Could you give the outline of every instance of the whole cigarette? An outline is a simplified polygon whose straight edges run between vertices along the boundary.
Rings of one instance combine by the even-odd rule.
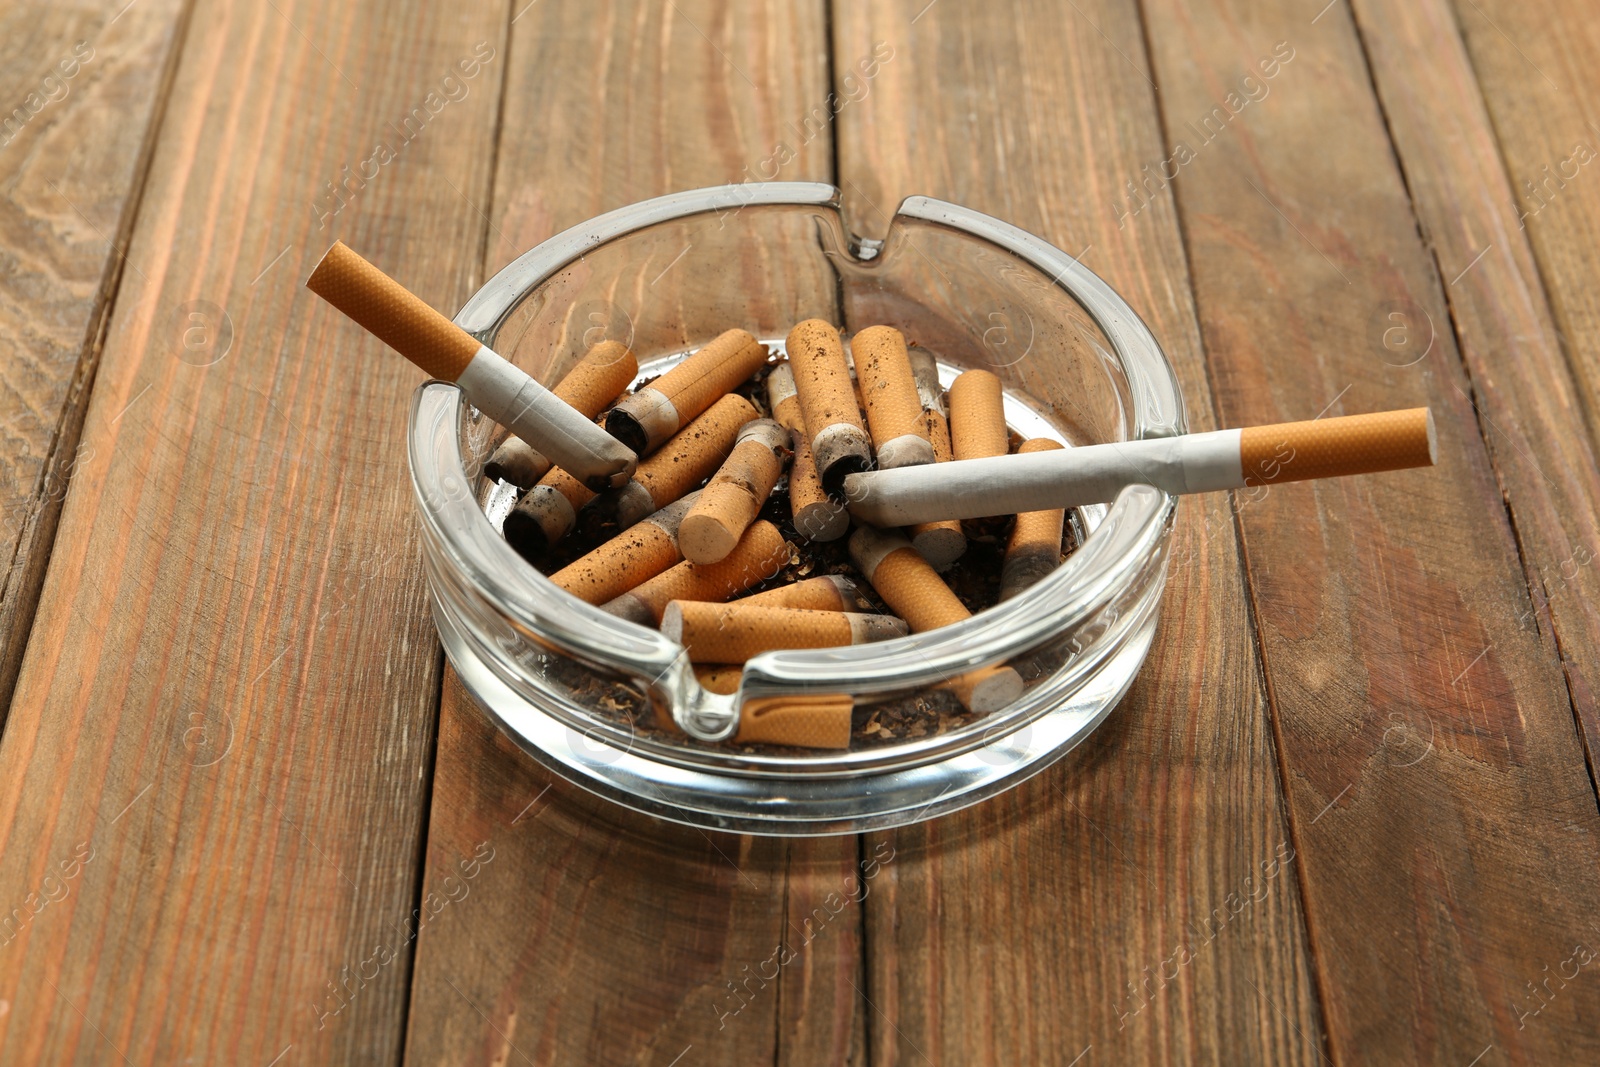
[[[873,326],[857,333],[852,340],[852,349],[863,402],[879,469],[887,469],[935,462],[935,454],[922,423],[922,409],[903,334],[890,326]]]
[[[457,384],[477,408],[590,486],[601,488],[623,485],[632,474],[638,458],[625,445],[382,272],[337,240],[307,280],[306,286],[433,377]]]
[[[828,495],[821,483],[795,387],[792,369],[789,363],[779,363],[770,373],[767,380],[769,406],[776,421],[791,432],[791,446],[794,456],[790,467],[788,489],[793,523],[798,533],[813,542],[829,542],[841,537],[849,530],[849,516],[843,505]]]
[[[1429,409],[1413,409],[1072,448],[1067,450],[954,462],[933,468],[912,468],[853,475],[845,482],[851,512],[862,521],[883,526],[1061,508],[1113,501],[1124,487],[1142,483],[1172,494],[1207,492],[1264,484],[1428,466],[1436,462],[1436,434]]]
[[[1063,509],[1041,510],[1017,514],[1002,565],[1000,601],[1004,601],[1016,595],[1045,577],[1060,564],[1065,513]],[[1018,455],[1060,450],[1064,447],[1058,442],[1044,437],[1025,441],[1018,451]]]
[[[868,470],[873,462],[870,444],[855,397],[852,381],[837,328],[821,319],[810,319],[796,325],[785,340],[804,419],[822,486],[836,496],[847,474]]]
[[[955,379],[949,390],[949,425],[954,457],[959,460],[1005,455],[1009,450],[1009,438],[1005,422],[1002,398],[1002,386],[998,377],[986,370],[975,369],[964,372]]]
[[[550,576],[552,582],[587,603],[598,605],[618,597],[678,563],[682,558],[678,542],[680,524],[700,494],[695,492],[656,512]]]
[[[729,329],[649,385],[619,402],[607,416],[606,430],[640,455],[650,453],[756,372],[767,360],[767,348],[742,329]]]
[[[912,632],[925,632],[970,618],[970,612],[902,535],[864,527],[853,533],[850,543],[851,557],[890,609],[907,622]],[[1004,665],[977,669],[947,683],[954,694],[972,712],[992,712],[1019,698],[1024,686],[1020,675],[1012,668]]]
[[[759,414],[746,398],[730,392],[701,414],[637,467],[632,479],[620,489],[599,495],[586,506],[583,521],[599,529],[612,521],[622,530],[694,489],[717,470],[731,451],[741,427],[757,418]]]
[[[738,604],[834,611],[858,611],[857,591],[854,583],[842,575],[824,575],[777,587],[737,600]]]
[[[945,463],[954,459],[937,365],[931,354],[921,349],[909,349],[908,356],[921,405],[923,424],[938,463]],[[966,552],[967,541],[961,522],[954,520],[944,520],[936,522],[916,524],[909,529],[911,544],[936,571],[943,572]]]
[[[592,420],[602,412],[608,404],[624,391],[637,373],[637,361],[629,349],[619,342],[607,340],[593,346],[584,356],[550,391],[559,398]],[[486,462],[484,472],[488,478],[507,481],[523,490],[532,488],[551,468],[551,461],[512,433],[507,437]]]
[[[595,497],[595,493],[558,466],[550,470],[533,488],[528,491],[505,518],[502,529],[507,542],[525,558],[533,559],[562,540],[575,523],[579,509]]]
[[[782,473],[789,454],[789,433],[772,419],[757,419],[740,428],[732,451],[713,476],[696,503],[683,520],[679,538],[684,558],[698,564],[712,564],[728,556],[758,514]]]
[[[852,698],[848,693],[763,698],[747,701],[742,708],[739,728],[732,741],[738,744],[770,744],[823,749],[845,749],[850,746]],[[737,692],[743,673],[740,665],[694,665],[694,673],[702,687],[712,693],[731,694]]]
[[[774,525],[763,520],[752,524],[734,551],[722,561],[703,567],[684,561],[602,605],[603,610],[645,626],[657,626],[668,603],[674,600],[721,602],[779,573],[790,558],[792,549]]]
[[[909,633],[906,623],[893,616],[749,605],[740,602],[723,604],[676,600],[669,603],[662,614],[661,633],[683,644],[692,662],[741,663],[763,652],[785,649],[830,648],[892,639]]]

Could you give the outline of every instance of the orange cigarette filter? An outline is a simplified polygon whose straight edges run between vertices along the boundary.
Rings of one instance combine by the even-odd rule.
[[[561,468],[553,467],[528,491],[505,518],[502,529],[506,540],[523,556],[530,559],[547,550],[563,539],[575,523],[577,514],[596,494]]]
[[[844,476],[869,469],[872,463],[871,443],[864,426],[838,330],[825,320],[809,319],[793,327],[785,341],[807,432],[811,434],[812,450],[822,484],[833,495],[838,496]]]
[[[1245,428],[1238,431],[1240,464],[1246,486],[1388,471],[1433,465],[1436,446],[1434,427],[1427,407]]]
[[[722,602],[778,574],[791,558],[793,550],[773,523],[761,520],[751,525],[734,551],[722,561],[704,567],[684,561],[601,606],[615,615],[646,626],[658,626],[667,604],[674,600]]]
[[[949,462],[954,458],[936,361],[931,354],[922,349],[908,349],[908,362],[911,367],[922,411],[921,418],[925,434],[929,440],[937,463]],[[911,526],[908,531],[912,545],[936,571],[944,572],[967,551],[967,539],[959,520],[942,520]]]
[[[905,622],[892,616],[752,605],[740,602],[721,604],[690,601],[670,601],[662,616],[661,633],[683,644],[692,662],[711,663],[741,663],[763,652],[785,649],[832,648],[902,637],[909,633]]]
[[[858,332],[851,343],[862,398],[879,468],[886,469],[935,462],[935,454],[922,419],[922,410],[905,340],[901,332],[889,326],[874,326]]]
[[[1006,455],[1009,450],[1009,437],[1005,421],[1002,396],[1002,384],[997,376],[987,370],[973,369],[964,372],[955,379],[949,390],[949,425],[954,458],[960,460]]]
[[[684,557],[697,564],[712,564],[726,557],[756,518],[782,473],[789,454],[789,433],[771,419],[756,419],[739,429],[735,446],[683,520],[679,538]]]
[[[1002,564],[1000,601],[1007,600],[1044,578],[1060,564],[1065,511],[1060,509],[1018,513]],[[1018,449],[1019,454],[1057,450],[1063,447],[1058,441],[1037,437],[1024,442]]]
[[[741,710],[739,727],[733,741],[738,744],[766,744],[817,749],[848,749],[851,736],[853,697],[843,693],[764,698],[747,701]],[[711,693],[730,694],[737,692],[742,676],[742,667],[738,665],[694,665],[694,671],[701,686]],[[677,730],[676,724],[667,721],[667,728]]]
[[[698,491],[656,512],[550,576],[552,582],[587,603],[600,605],[619,596],[677,564],[682,558],[678,544],[678,535],[682,520],[699,496]]]
[[[852,535],[850,545],[852,559],[887,605],[918,634],[969,619],[971,614],[927,562],[917,553],[903,536],[863,526]],[[1020,675],[1010,666],[997,666],[972,671],[949,682],[949,688],[971,712],[992,712],[1020,697],[1023,685]]]
[[[793,521],[797,532],[810,541],[829,542],[842,537],[849,530],[849,516],[844,506],[829,496],[823,487],[816,466],[794,382],[790,363],[779,363],[769,374],[767,381],[769,406],[776,421],[790,431],[793,457],[790,467],[788,489]]]
[[[594,419],[618,396],[625,391],[637,373],[637,362],[632,352],[620,342],[607,340],[596,344],[552,389],[553,394],[589,418]],[[531,489],[552,467],[550,460],[512,433],[500,445],[485,464],[484,473],[488,478],[504,480],[524,490]]]
[[[747,331],[735,328],[724,332],[658,379],[618,403],[607,416],[606,427],[611,434],[642,456],[654,450],[754,374],[767,360],[768,350]]]
[[[601,495],[590,504],[584,521],[594,521],[598,527],[612,518],[623,530],[656,510],[692,491],[717,470],[730,453],[741,428],[758,417],[758,411],[742,396],[730,392],[692,421],[655,453],[640,464],[631,481],[619,490]]]
[[[841,575],[825,575],[779,586],[738,600],[739,604],[832,611],[858,611],[857,591],[853,582]]]

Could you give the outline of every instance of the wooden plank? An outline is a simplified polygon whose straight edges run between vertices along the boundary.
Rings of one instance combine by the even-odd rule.
[[[855,837],[788,842],[703,832],[636,815],[549,776],[490,725],[451,672],[446,672],[425,884],[434,886],[485,839],[496,852],[481,898],[422,930],[419,943],[406,1057],[413,1063],[843,1063],[861,1060],[859,908],[852,903],[821,930],[807,930],[803,917],[833,892],[848,897],[860,879]],[[591,8],[555,5],[528,7],[515,23],[486,267],[491,270],[557,231],[603,211],[678,189],[744,180],[784,141],[796,151],[781,178],[829,180],[833,153],[825,135],[802,142],[790,128],[827,96],[826,16],[822,3],[734,5],[715,0],[669,5],[634,2]],[[702,300],[696,278],[726,281],[728,264],[706,264],[702,251],[664,247],[658,262],[632,264],[619,293],[669,291],[687,333],[699,333],[727,310]],[[798,312],[764,300],[762,313],[780,333]],[[797,956],[768,983],[780,946]],[[759,276],[736,299],[762,295]],[[832,286],[815,294],[829,313]],[[574,55],[592,64],[573,76]],[[762,269],[785,270],[780,256]]]
[[[869,1047],[874,1064],[953,1063],[1316,1062],[1321,1039],[1293,869],[1280,860],[1291,853],[1228,502],[1192,501],[1180,510],[1161,628],[1144,670],[1124,703],[1079,753],[1020,788],[971,811],[869,840],[892,848],[896,857],[868,900]],[[903,195],[927,193],[979,208],[1045,236],[1099,271],[1151,325],[1177,367],[1196,430],[1212,427],[1209,394],[1174,212],[1164,191],[1139,225],[1122,226],[1105,207],[1117,189],[1160,153],[1160,133],[1135,8],[1121,3],[1020,4],[1006,10],[912,0],[837,9],[835,57],[855,59],[883,41],[895,50],[864,101],[840,116],[840,174],[856,224],[877,231]]]
[[[368,7],[202,0],[193,12],[82,434],[93,451],[73,477],[0,756],[0,905],[23,921],[0,953],[0,1058],[20,1062],[377,1062],[398,1058],[410,959],[402,931],[416,899],[424,787],[439,675],[409,499],[402,440],[407,394],[421,376],[302,289],[302,278],[337,234],[444,307],[469,293],[484,224],[464,195],[485,196],[501,75],[506,6],[479,2]],[[381,140],[395,155],[332,202],[325,183],[357,173]],[[470,79],[453,68],[479,62]]]
[[[120,13],[123,3],[72,6],[30,2],[10,4],[0,11],[0,170],[0,243],[6,248],[0,278],[0,504],[0,728],[15,684],[67,485],[90,446],[80,447],[79,435],[112,293],[124,267],[122,258],[171,68],[183,7],[181,0],[162,0]]]
[[[1348,9],[1335,5],[1320,14],[1300,3],[1166,2],[1150,3],[1147,27],[1169,136],[1194,152],[1175,181],[1221,420],[1231,425],[1428,404],[1438,420],[1441,462],[1435,470],[1278,487],[1240,517],[1291,808],[1332,1058],[1343,1063],[1379,1056],[1426,1062],[1593,1062],[1600,1052],[1593,1026],[1600,986],[1556,978],[1539,998],[1533,986],[1564,967],[1582,969],[1573,945],[1589,938],[1600,892],[1593,880],[1600,824],[1553,640],[1518,620],[1533,606],[1442,294],[1461,278],[1441,277],[1423,244]],[[1407,367],[1380,340],[1397,302],[1439,325],[1430,357]],[[1434,64],[1437,40],[1406,62]]]

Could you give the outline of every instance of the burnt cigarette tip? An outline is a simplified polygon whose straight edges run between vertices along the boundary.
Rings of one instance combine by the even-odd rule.
[[[619,408],[612,408],[605,417],[605,428],[607,432],[636,454],[642,456],[647,452],[649,443],[647,434],[641,422],[631,414]]]

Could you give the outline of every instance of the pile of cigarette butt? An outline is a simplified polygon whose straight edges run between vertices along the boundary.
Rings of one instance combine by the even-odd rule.
[[[743,329],[729,329],[661,376],[622,396],[639,372],[634,355],[617,341],[600,342],[551,389],[555,396],[600,424],[641,458],[630,480],[619,488],[593,490],[512,434],[485,464],[485,476],[515,485],[522,495],[502,523],[507,541],[563,590],[624,619],[655,628],[684,645],[701,684],[713,692],[736,692],[742,663],[763,651],[832,647],[884,640],[955,623],[1041,579],[1063,561],[1064,510],[972,521],[945,520],[897,530],[855,525],[841,501],[842,479],[855,472],[1009,454],[1014,442],[1003,417],[1001,381],[987,370],[966,370],[944,394],[933,358],[890,326],[872,326],[845,341],[833,324],[812,318],[793,327],[786,340],[787,359],[772,363],[768,348]],[[1015,668],[999,665],[953,679],[944,687],[968,715],[991,713],[1017,699],[1024,683]],[[848,747],[852,733],[850,715],[833,714],[825,737],[782,730],[764,738],[747,723],[736,741]],[[1020,453],[1061,448],[1054,440],[1020,441]],[[942,718],[925,714],[910,733],[938,731]],[[895,729],[868,719],[858,727],[887,738]]]

